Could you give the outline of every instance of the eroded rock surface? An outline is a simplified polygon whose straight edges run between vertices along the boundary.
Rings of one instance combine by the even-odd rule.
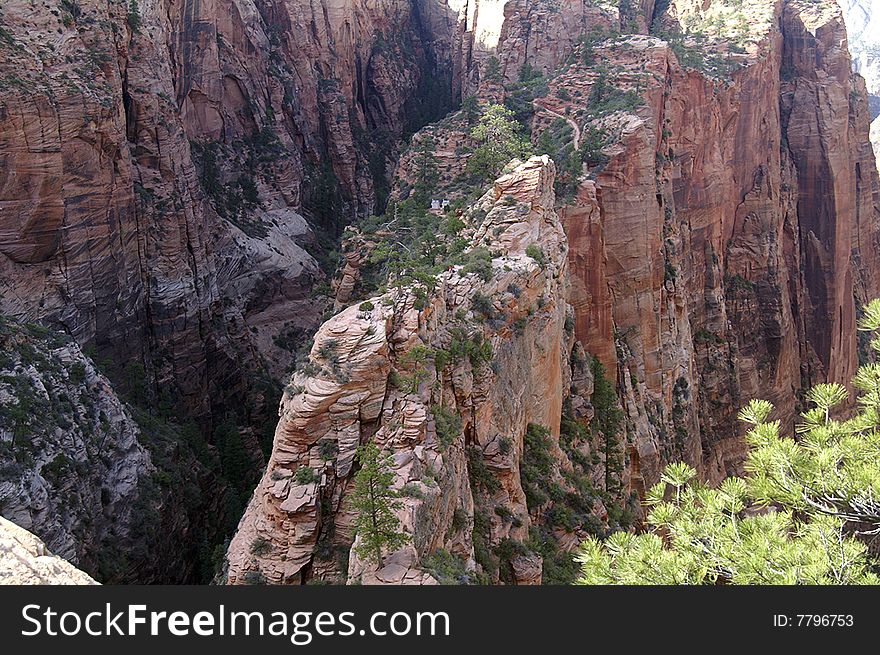
[[[294,375],[283,401],[272,457],[228,551],[229,582],[298,583],[317,578],[379,583],[419,584],[433,581],[419,562],[439,549],[463,558],[469,571],[477,568],[474,540],[485,549],[497,548],[504,541],[525,541],[531,521],[519,474],[527,425],[549,426],[553,457],[563,459],[558,444],[560,419],[572,379],[568,359],[572,336],[567,329],[567,244],[553,205],[553,163],[536,156],[499,179],[471,210],[486,216],[472,231],[472,245],[484,245],[494,253],[488,278],[455,267],[437,277],[436,288],[426,295],[406,286],[348,308],[324,324],[318,332],[308,366]],[[380,568],[358,559],[352,548],[351,511],[346,503],[356,446],[369,438],[395,458],[395,489],[405,490],[404,504],[398,515],[412,543],[387,557]],[[524,584],[541,581],[541,557],[513,552],[501,564],[506,570],[479,571],[492,579]],[[437,423],[440,412],[459,417],[456,433],[438,435]],[[540,263],[525,253],[526,247],[540,243],[545,259]],[[425,350],[447,353],[442,362],[436,354],[426,359]]]
[[[0,516],[0,584],[15,585],[90,585],[97,584],[92,578],[65,560],[50,553],[44,543],[24,529],[5,519]]]

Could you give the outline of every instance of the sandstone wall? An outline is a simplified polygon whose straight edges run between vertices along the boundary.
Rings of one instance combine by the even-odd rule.
[[[301,334],[315,327],[321,310],[309,291],[323,275],[305,247],[314,250],[313,226],[333,232],[374,208],[403,132],[419,125],[451,102],[451,46],[456,17],[443,4],[402,0],[316,4],[259,0],[114,1],[78,0],[67,6],[38,6],[12,0],[0,9],[2,61],[0,65],[0,274],[3,311],[27,319],[44,319],[119,361],[142,361],[189,415],[206,416],[227,398],[246,390],[265,362],[276,376],[292,361],[292,354],[274,345],[279,333]]]
[[[578,310],[577,333],[585,348],[616,369],[630,419],[632,465],[653,482],[663,462],[683,455],[712,481],[738,470],[745,450],[734,418],[738,407],[755,395],[773,400],[785,425],[792,426],[803,388],[823,380],[849,381],[859,361],[854,330],[857,305],[878,292],[878,195],[867,134],[866,107],[859,83],[851,74],[842,18],[834,7],[790,2],[767,2],[765,8],[769,30],[752,38],[733,73],[720,78],[683,67],[663,42],[631,36],[626,45],[601,51],[625,87],[640,88],[646,103],[620,122],[608,164],[580,187],[573,202],[563,210],[572,261],[572,303]],[[587,95],[589,72],[559,76],[558,86]],[[559,112],[571,104],[557,101]]]

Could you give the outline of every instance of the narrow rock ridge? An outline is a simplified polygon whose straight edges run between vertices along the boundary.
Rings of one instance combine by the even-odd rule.
[[[568,358],[573,336],[564,327],[569,314],[567,242],[554,208],[554,165],[547,157],[533,157],[496,181],[470,212],[485,217],[473,230],[471,244],[492,250],[492,271],[488,281],[455,267],[440,275],[425,301],[417,288],[399,288],[342,311],[318,329],[307,370],[296,372],[282,402],[272,457],[228,551],[228,582],[302,583],[317,579],[370,583],[421,584],[435,581],[419,565],[424,557],[441,548],[464,559],[468,570],[475,570],[474,535],[475,507],[504,508],[490,513],[486,546],[495,548],[505,539],[524,541],[531,522],[520,478],[524,436],[529,423],[550,427],[554,458],[563,459],[558,444],[560,418],[571,380]],[[388,557],[380,571],[350,552],[352,513],[346,503],[356,446],[368,439],[393,455],[396,490],[407,489],[399,516],[412,542]],[[411,354],[414,348],[461,349],[463,339],[472,344],[486,343],[483,359],[454,357],[443,367],[428,358],[421,373]],[[541,581],[541,557],[518,555],[510,559],[511,583],[532,583]],[[461,431],[439,439],[435,414],[440,406],[461,417]],[[524,253],[531,244],[540,244],[545,257],[542,264]],[[418,374],[413,387],[389,382]],[[306,482],[297,471],[314,470],[316,479]],[[482,322],[479,313],[489,311],[494,318]],[[476,485],[478,471],[491,478]],[[492,305],[477,307],[477,297]]]

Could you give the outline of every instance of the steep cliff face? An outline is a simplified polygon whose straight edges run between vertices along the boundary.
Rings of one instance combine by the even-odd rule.
[[[324,325],[285,393],[271,459],[228,553],[229,581],[444,582],[447,578],[516,583],[565,580],[577,539],[620,522],[628,494],[656,481],[663,463],[685,458],[710,482],[739,471],[745,451],[734,413],[751,396],[773,400],[783,424],[791,425],[808,384],[849,379],[861,354],[853,332],[859,304],[880,293],[880,186],[868,125],[877,133],[875,14],[867,2],[845,1],[850,40],[838,5],[830,0],[639,0],[353,0],[342,2],[287,0],[68,0],[40,5],[7,0],[0,10],[0,311],[27,321],[39,320],[74,338],[54,345],[18,326],[1,336],[15,347],[3,361],[4,512],[101,579],[184,580],[206,561],[223,530],[197,517],[229,517],[227,487],[215,477],[235,469],[240,495],[264,461],[256,431],[276,399],[271,386],[293,367],[297,348],[320,322],[335,238],[353,221],[331,289],[338,314]],[[352,556],[350,494],[356,445],[370,438],[395,456],[395,486],[406,491],[400,518],[413,541],[378,569]],[[400,228],[397,215],[366,218],[410,197],[429,171],[446,254],[468,255],[443,272],[386,291],[373,255]],[[468,170],[479,109],[467,97],[506,104],[531,138],[531,148],[556,160],[530,159],[475,198],[483,183]],[[147,492],[153,520],[184,549],[139,536],[134,507]],[[47,423],[19,425],[16,411],[31,401],[47,404]],[[97,556],[112,541],[136,556],[110,565]],[[195,440],[170,419],[170,407],[203,428]],[[102,466],[76,473],[76,463],[97,457]],[[111,437],[94,407],[113,417]],[[91,362],[101,360],[118,396]],[[249,426],[227,439],[225,424]],[[193,492],[173,496],[169,479]],[[461,98],[463,110],[439,119]]]
[[[34,324],[22,325],[0,314],[0,515],[39,536],[51,551],[104,582],[181,582],[193,579],[208,562],[200,562],[199,547],[209,550],[202,557],[208,561],[212,542],[220,538],[227,489],[181,440],[176,426],[120,399],[108,380],[70,337]],[[133,398],[140,391],[131,388]]]
[[[456,563],[462,576],[518,584],[541,582],[542,559],[523,545],[550,499],[536,501],[530,485],[556,485],[561,495],[576,477],[572,463],[560,447],[560,423],[572,381],[568,358],[573,336],[568,326],[566,240],[554,209],[553,162],[536,156],[501,178],[468,212],[470,248],[488,248],[493,255],[482,274],[457,266],[438,276],[434,288],[401,287],[341,312],[319,329],[308,364],[295,374],[284,397],[272,457],[228,551],[229,582],[303,583],[316,579],[369,583],[430,584],[444,577],[435,569],[440,552]],[[394,489],[403,491],[403,504],[396,512],[412,542],[385,558],[381,568],[357,558],[349,499],[356,447],[367,438],[394,456]],[[540,482],[523,474],[537,457],[547,467]],[[543,254],[538,260],[524,252],[539,243]]]
[[[566,23],[549,37],[557,40],[560,65],[548,68],[542,54],[528,54],[521,39],[500,40],[495,50],[498,60],[523,62],[513,82],[484,81],[480,97],[502,99],[529,126],[534,146],[552,154],[564,172],[558,202],[570,245],[571,297],[578,340],[615,376],[628,415],[629,473],[635,485],[656,480],[663,462],[685,457],[712,481],[737,471],[745,450],[734,418],[738,407],[756,394],[774,401],[785,424],[792,425],[803,388],[824,379],[849,380],[858,357],[853,328],[858,305],[878,291],[878,199],[874,160],[867,138],[869,114],[860,78],[851,75],[843,21],[835,3],[766,2],[749,3],[665,2],[652,16],[651,34],[617,34],[600,20],[593,24]],[[452,199],[462,194],[455,177],[467,166],[469,128],[444,122],[432,130],[441,188]],[[412,169],[411,157],[404,155],[400,170]],[[403,192],[412,185],[412,175],[404,175]],[[531,3],[532,16],[545,4]]]
[[[315,4],[266,1],[147,2],[72,0],[33,8],[27,2],[6,2],[0,12],[2,60],[0,75],[0,200],[4,208],[0,231],[0,279],[4,280],[3,309],[18,317],[49,320],[85,343],[123,360],[141,360],[190,414],[206,415],[226,398],[247,388],[246,378],[259,375],[261,356],[282,373],[292,354],[274,345],[280,333],[297,334],[315,328],[321,309],[309,293],[323,274],[307,251],[317,244],[301,213],[330,234],[381,202],[388,167],[405,131],[442,111],[451,99],[450,43],[456,17],[431,4],[405,1]]]
[[[574,64],[552,77],[531,126],[535,138],[561,117],[582,131],[601,135],[595,159],[561,211],[569,240],[577,337],[616,374],[627,413],[631,476],[654,482],[664,461],[684,457],[712,481],[738,470],[745,451],[734,418],[738,407],[754,395],[773,400],[785,425],[793,422],[802,389],[820,380],[849,380],[858,357],[854,333],[856,305],[878,291],[878,244],[877,178],[866,138],[866,104],[850,71],[843,21],[834,3],[767,2],[737,8],[721,3],[671,2],[665,15],[655,16],[653,32],[666,38],[628,36],[592,44],[586,66],[582,49]],[[595,93],[596,85],[612,80],[617,91]],[[598,74],[593,61],[602,61],[608,72]],[[624,99],[624,107],[610,105],[607,98]]]
[[[196,419],[207,438],[228,420],[259,432],[275,399],[277,383],[292,365],[295,351],[320,322],[324,301],[314,290],[325,275],[314,256],[330,250],[338,229],[381,203],[388,171],[404,134],[443,112],[451,100],[451,42],[457,18],[442,4],[407,1],[314,3],[267,0],[145,1],[63,0],[40,4],[11,0],[0,6],[0,308],[5,314],[53,326],[112,364],[104,370],[120,388],[132,369],[143,370],[152,411],[172,406],[178,416]],[[263,463],[256,436],[245,439],[250,458],[258,469]]]
[[[228,370],[236,355],[225,340],[241,328],[247,297],[236,297],[238,326],[224,316],[222,299],[230,281],[241,275],[239,259],[260,270],[260,259],[235,246],[244,236],[217,218],[201,187],[176,102],[165,15],[154,2],[141,10],[136,4],[79,2],[33,8],[25,3],[3,3],[3,81],[0,100],[0,200],[4,208],[0,232],[0,277],[3,281],[3,309],[12,315],[49,321],[77,339],[123,361],[141,361],[162,383],[175,389],[181,406],[198,415],[209,411],[207,390],[215,387],[215,368]],[[308,257],[292,263],[289,279],[308,278]]]
[[[507,3],[499,30],[481,13],[468,24],[473,36],[484,35],[463,88],[484,101],[503,101],[531,132],[532,146],[556,158],[555,205],[568,245],[555,301],[570,301],[572,337],[554,328],[551,334],[570,357],[562,366],[562,397],[547,386],[557,366],[532,362],[530,370],[496,355],[491,371],[478,370],[473,390],[487,381],[506,390],[504,397],[489,396],[489,405],[526,420],[499,426],[513,442],[512,476],[501,475],[488,497],[515,518],[508,533],[497,534],[494,516],[488,534],[491,553],[515,553],[504,576],[481,553],[479,462],[441,449],[432,461],[432,406],[440,404],[460,414],[465,445],[480,443],[490,473],[498,476],[489,429],[479,421],[480,402],[465,401],[452,373],[453,407],[443,389],[450,384],[442,370],[429,366],[426,378],[436,382],[427,399],[424,380],[416,385],[421,402],[406,405],[384,382],[391,371],[414,373],[403,344],[418,333],[421,345],[444,349],[443,324],[428,319],[438,298],[454,309],[447,287],[461,276],[459,269],[440,275],[437,294],[424,303],[396,290],[384,310],[348,308],[321,328],[312,353],[312,372],[324,366],[317,379],[298,373],[284,402],[272,461],[228,553],[230,581],[300,582],[321,578],[403,583],[431,582],[436,552],[451,552],[492,581],[540,580],[558,561],[537,546],[536,532],[565,549],[579,532],[552,528],[556,507],[544,505],[529,483],[537,422],[551,429],[556,470],[577,470],[607,495],[586,513],[607,518],[612,508],[657,481],[663,464],[684,458],[712,483],[739,471],[746,450],[734,414],[751,396],[770,399],[785,425],[793,424],[804,388],[818,381],[850,379],[860,355],[854,329],[858,305],[880,291],[880,221],[876,167],[867,139],[869,112],[861,79],[852,75],[841,13],[834,3],[765,0],[748,4],[680,1],[639,8],[633,16],[599,3],[578,10],[552,2]],[[407,489],[429,459],[440,494],[420,488],[400,514],[413,545],[391,555],[379,572],[345,556],[352,542],[352,514],[343,501],[355,445],[370,438],[395,454],[397,488]],[[475,120],[466,110],[420,131],[401,160],[391,197],[402,202],[418,189],[429,169],[434,199],[457,206],[472,193],[467,183]],[[623,425],[607,429],[621,438],[622,455],[585,446],[594,456],[589,466],[566,468],[579,459],[557,434],[617,415],[600,368],[577,366],[584,350],[609,371],[620,398]],[[339,306],[362,298],[384,227],[348,239],[344,272],[336,284]],[[550,401],[547,415],[531,416],[530,401],[511,392],[535,387]],[[338,459],[326,464],[314,455],[324,434],[338,442]],[[460,541],[446,518],[456,505],[469,517]],[[499,226],[479,231],[504,258],[512,245],[494,242]],[[326,365],[357,362],[340,380]],[[479,289],[498,309],[498,285]],[[509,483],[518,477],[527,500],[524,507]],[[411,440],[405,447],[388,436],[393,433]],[[547,344],[548,333],[526,341]]]
[[[97,569],[100,557],[109,560],[117,549],[113,542],[125,543],[137,518],[135,510],[141,478],[149,477],[154,471],[149,455],[138,440],[139,430],[107,382],[73,342],[34,326],[26,328],[4,320],[0,329],[3,354],[0,364],[0,433],[3,452],[0,479],[0,509],[3,515],[26,529],[38,533],[55,554],[79,565]]]

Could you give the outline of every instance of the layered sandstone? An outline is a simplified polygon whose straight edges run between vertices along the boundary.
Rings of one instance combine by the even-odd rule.
[[[561,121],[569,126],[575,147],[593,129],[604,135],[600,158],[582,168],[573,196],[556,199],[569,244],[568,267],[576,338],[612,372],[625,414],[626,469],[618,474],[603,460],[605,482],[614,477],[638,495],[657,480],[665,462],[687,459],[711,483],[740,470],[746,449],[734,414],[751,397],[769,398],[786,426],[793,426],[804,389],[820,380],[848,380],[860,356],[854,330],[857,305],[880,292],[878,189],[875,162],[867,140],[869,110],[860,80],[852,75],[841,13],[833,3],[766,0],[736,9],[717,3],[672,2],[665,15],[651,17],[656,35],[632,34],[577,43],[586,26],[572,20],[552,33],[558,47],[531,53],[517,33],[525,15],[510,11],[497,40],[482,56],[515,63],[501,71],[509,84],[518,65],[545,72],[546,91],[534,99],[532,141]],[[302,581],[336,570],[314,559],[326,514],[316,510],[326,477],[288,502],[289,487],[276,479],[280,496],[273,501],[265,480],[246,517],[229,554],[233,581],[251,575],[274,582]],[[419,133],[412,154],[430,137],[438,169],[439,197],[462,198],[468,191],[455,186],[469,155],[469,120],[459,114]],[[374,576],[353,559],[346,571],[379,582],[424,582],[419,565],[429,550],[414,546],[390,557],[393,570]],[[351,519],[341,505],[329,504],[338,552],[348,552]],[[404,198],[414,180],[418,154],[403,157],[395,193]],[[599,80],[623,93],[609,112],[590,99]],[[484,80],[477,91],[479,98],[503,98],[505,91],[496,81]],[[267,558],[246,545],[263,539],[278,551]],[[538,3],[529,6],[529,20],[551,14]],[[347,288],[353,288],[358,265],[350,266]],[[327,421],[316,403],[312,420]],[[359,395],[375,412],[367,389]],[[467,544],[452,550],[468,557]],[[375,365],[380,381],[387,369]],[[434,508],[432,521],[445,513]],[[509,508],[519,519],[521,506]]]
[[[308,365],[295,374],[282,402],[272,457],[227,553],[229,582],[303,583],[316,579],[369,583],[430,584],[436,580],[424,570],[424,559],[441,549],[461,559],[468,570],[519,584],[541,581],[541,557],[522,549],[501,562],[510,569],[489,571],[477,564],[475,540],[485,549],[497,550],[503,542],[523,543],[533,522],[520,479],[525,435],[529,424],[549,427],[553,457],[565,461],[558,444],[563,403],[572,384],[568,358],[572,335],[566,328],[568,263],[566,239],[554,209],[553,164],[547,157],[534,157],[498,180],[470,211],[486,216],[479,224],[471,223],[472,245],[483,245],[493,252],[491,275],[486,279],[457,267],[439,275],[425,302],[419,302],[418,289],[402,287],[342,311],[319,328]],[[397,513],[411,543],[384,558],[381,568],[356,557],[357,536],[351,533],[352,509],[347,505],[357,446],[369,439],[394,457],[394,488],[403,491],[403,504]],[[439,410],[461,417],[459,432],[442,436],[437,427]],[[483,346],[481,358],[453,354],[466,343]],[[540,263],[524,253],[531,244],[541,244],[546,259]],[[449,361],[414,354],[427,350],[453,352]]]
[[[277,383],[293,363],[295,351],[318,324],[324,304],[312,291],[324,274],[311,253],[332,248],[315,240],[315,226],[327,232],[329,242],[346,223],[380,205],[385,178],[404,132],[437,115],[451,100],[450,38],[457,19],[445,6],[399,0],[340,3],[222,0],[172,2],[74,0],[58,4],[8,0],[0,12],[0,311],[26,321],[40,321],[72,336],[78,344],[113,362],[114,383],[124,383],[123,369],[131,365],[144,369],[150,398],[184,417],[196,419],[206,437],[229,415],[246,428],[261,429]]]
[[[0,279],[4,281],[3,311],[23,318],[47,320],[104,354],[124,360],[140,360],[190,415],[209,417],[229,398],[248,389],[247,378],[258,374],[265,360],[278,376],[292,361],[292,353],[274,345],[281,333],[299,335],[315,328],[322,309],[309,295],[322,273],[304,246],[314,249],[313,225],[332,235],[357,216],[373,211],[404,130],[442,112],[451,99],[451,46],[456,15],[443,4],[390,0],[379,2],[321,3],[239,0],[176,3],[80,0],[56,7],[11,0],[0,11],[2,62],[0,69],[0,204]]]
[[[320,327],[308,362],[287,386],[271,460],[228,553],[230,581],[432,583],[439,575],[427,562],[446,552],[484,580],[523,583],[545,578],[547,560],[523,545],[536,527],[570,551],[584,530],[549,524],[554,503],[526,503],[522,467],[529,424],[549,427],[555,495],[571,493],[572,460],[591,459],[593,488],[607,492],[614,482],[640,494],[669,460],[686,459],[710,482],[740,470],[745,448],[734,414],[751,396],[771,399],[786,427],[793,423],[805,388],[821,380],[847,381],[860,356],[854,329],[859,304],[880,293],[880,182],[868,138],[875,78],[870,6],[848,0],[849,43],[840,10],[832,0],[673,0],[669,3],[548,0],[360,0],[306,3],[300,0],[70,1],[59,7],[7,0],[0,13],[0,311],[46,322],[116,363],[117,379],[132,363],[144,369],[148,397],[199,419],[207,434],[234,407],[235,421],[259,425],[262,403],[273,403],[270,378],[282,378],[324,308],[312,290],[324,274],[313,256],[345,225],[410,192],[422,145],[434,153],[438,201],[470,198],[474,186],[461,175],[474,145],[467,134],[476,119],[462,111],[417,132],[388,186],[404,135],[441,116],[456,96],[522,103],[521,76],[537,75],[528,128],[536,147],[546,131],[568,134],[570,150],[593,148],[585,164],[558,148],[556,167],[572,184],[554,198],[552,163],[534,158],[503,178],[462,217],[469,246],[492,249],[493,271],[488,280],[454,267],[439,276],[435,289],[402,288],[359,304],[371,238],[352,237],[333,287],[338,315]],[[11,408],[21,407],[25,386],[55,408],[62,394],[80,395],[42,430],[33,430],[34,457],[0,485],[16,517],[66,557],[86,562],[107,543],[113,521],[129,532],[131,501],[151,463],[137,439],[151,442],[75,344],[46,348],[37,363],[18,351],[4,366],[3,393]],[[347,556],[355,539],[346,502],[357,444],[370,438],[395,456],[396,487],[408,490],[400,517],[413,543],[388,557],[381,569]],[[624,471],[595,444],[562,444],[560,428],[593,420],[591,356],[603,364],[619,392],[626,419],[617,436],[626,453]],[[219,497],[192,512],[161,495],[163,530],[191,550],[212,540],[191,520],[221,513]],[[186,579],[194,564],[163,542],[161,571],[138,569],[140,580]],[[444,367],[411,354],[452,350],[466,343],[490,343],[491,362],[464,356]],[[437,437],[437,407],[461,416],[462,430],[446,445]],[[52,462],[78,462],[104,455],[109,461],[77,477]],[[89,412],[92,405],[114,417],[117,439]],[[607,509],[596,494],[579,495],[604,522]],[[523,253],[534,241],[546,254],[544,266]],[[69,364],[87,371],[84,382],[71,383]],[[210,475],[193,465],[199,487],[212,484]],[[61,498],[73,492],[75,512],[62,512]],[[261,459],[255,437],[247,443],[252,464]],[[494,56],[498,76],[485,75]],[[64,438],[65,421],[79,425]]]

